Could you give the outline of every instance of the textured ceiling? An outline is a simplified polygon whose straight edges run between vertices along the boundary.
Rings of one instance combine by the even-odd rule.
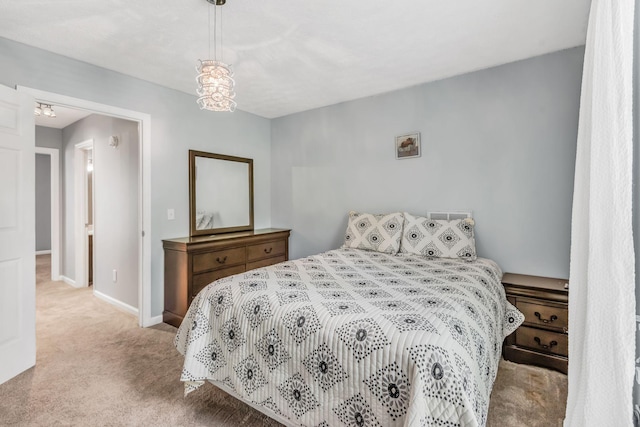
[[[386,92],[584,44],[590,0],[453,0],[401,0],[393,2],[377,0],[352,0],[336,3],[298,0],[228,0],[222,11],[224,60],[234,65],[239,109],[270,118]],[[202,0],[0,0],[0,36],[54,52],[188,93],[195,93],[195,66],[198,59],[208,59],[208,2]]]

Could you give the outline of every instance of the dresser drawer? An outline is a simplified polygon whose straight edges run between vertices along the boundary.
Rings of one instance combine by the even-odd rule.
[[[537,351],[555,354],[563,356],[568,356],[568,336],[565,334],[544,330],[523,326],[522,326],[515,331],[516,338],[515,336],[516,345],[536,350]]]
[[[243,263],[242,265],[217,270],[205,273],[198,274],[193,276],[192,293],[191,297],[195,297],[201,290],[209,284],[221,278],[241,273],[245,271],[245,267]]]
[[[549,328],[553,328],[563,332],[567,330],[568,324],[568,310],[566,306],[561,306],[543,303],[545,302],[530,299],[518,298],[516,302],[516,306],[524,315],[526,324],[534,325]]]
[[[237,247],[239,248],[234,248],[198,254],[193,255],[193,273],[198,273],[215,269],[220,269],[239,264],[245,263],[245,247]]]
[[[264,267],[279,263],[285,261],[287,261],[287,257],[284,255],[276,257],[270,258],[269,258],[258,261],[252,262],[247,264],[247,271],[252,270],[258,268]]]
[[[288,239],[291,231],[287,229],[264,229],[258,230],[224,233],[218,235],[190,237],[163,240],[164,258],[164,302],[163,321],[174,326],[179,327],[196,295],[209,284],[221,278],[242,273],[249,269],[273,264],[287,260]],[[246,258],[250,251],[251,259]]]
[[[247,246],[247,257],[249,262],[272,257],[280,256],[286,254],[286,242],[283,240],[278,240],[260,244]]]

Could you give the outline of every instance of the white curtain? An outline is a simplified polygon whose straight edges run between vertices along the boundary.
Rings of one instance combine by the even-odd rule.
[[[572,226],[569,305],[569,351],[568,394],[565,427],[613,426],[620,427],[632,425],[633,414],[632,399],[635,347],[635,260],[632,236],[632,92],[634,0],[592,0],[587,35],[581,98],[574,190]]]

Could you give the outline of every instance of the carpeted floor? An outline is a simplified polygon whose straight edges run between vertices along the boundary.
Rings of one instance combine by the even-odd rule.
[[[75,289],[63,283],[49,281],[50,261],[49,256],[38,256],[37,264],[37,365],[31,369],[0,386],[0,425],[37,426],[277,426],[280,425],[243,403],[210,385],[205,385],[185,399],[179,378],[182,360],[172,344],[176,328],[163,324],[144,329],[137,327],[137,319],[93,297],[91,289]],[[566,401],[566,376],[549,370],[502,361],[492,395],[487,426],[491,427],[514,426],[544,427],[561,425]]]

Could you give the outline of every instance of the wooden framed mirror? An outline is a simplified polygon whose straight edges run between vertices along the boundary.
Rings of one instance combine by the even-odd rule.
[[[253,193],[253,159],[189,150],[189,177],[190,213],[190,236],[195,236],[253,230],[254,226]]]

